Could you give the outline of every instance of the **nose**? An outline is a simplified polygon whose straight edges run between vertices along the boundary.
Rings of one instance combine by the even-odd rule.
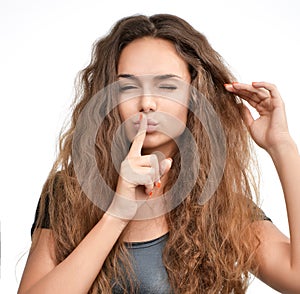
[[[145,94],[145,93],[141,96],[140,101],[140,111],[147,113],[148,112],[152,111],[156,111],[157,107],[157,102],[155,98],[152,94]]]

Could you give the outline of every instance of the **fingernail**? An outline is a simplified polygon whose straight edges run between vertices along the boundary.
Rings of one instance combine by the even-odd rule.
[[[149,196],[150,198],[153,194],[152,190],[150,193],[149,191]]]
[[[224,86],[227,87],[225,86],[230,86],[232,84],[225,83]]]
[[[155,185],[158,189],[159,188],[161,187],[161,182],[159,181],[160,182],[156,182]]]
[[[139,120],[141,121],[143,117],[142,112],[139,116]]]

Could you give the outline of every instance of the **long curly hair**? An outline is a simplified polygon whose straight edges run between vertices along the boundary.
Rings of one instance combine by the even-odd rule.
[[[191,85],[207,98],[221,121],[226,140],[226,161],[222,178],[213,196],[205,204],[199,204],[199,196],[205,184],[210,169],[211,155],[211,148],[208,136],[201,123],[193,113],[201,108],[201,99],[192,99],[192,111],[188,111],[187,127],[195,139],[201,161],[200,171],[190,169],[182,171],[185,179],[191,178],[191,173],[197,172],[195,184],[192,190],[176,208],[166,214],[169,230],[169,236],[163,254],[163,261],[167,271],[173,293],[244,293],[249,283],[249,273],[257,270],[254,257],[258,242],[257,234],[253,229],[252,222],[262,217],[261,213],[252,202],[258,200],[251,144],[247,130],[242,119],[242,100],[224,89],[224,83],[229,83],[235,80],[222,58],[210,45],[204,36],[179,17],[167,14],[158,14],[150,17],[139,15],[124,18],[117,22],[107,35],[94,43],[90,64],[78,75],[76,96],[70,125],[62,131],[59,144],[59,153],[42,191],[37,227],[41,226],[43,219],[43,212],[48,200],[51,230],[55,243],[55,259],[58,264],[68,256],[101,218],[104,212],[84,194],[76,176],[72,154],[72,146],[75,128],[81,113],[92,97],[104,88],[117,81],[117,66],[122,49],[133,40],[144,37],[160,38],[172,41],[179,55],[188,63],[192,81]],[[88,293],[112,293],[113,281],[123,287],[124,293],[130,293],[135,291],[134,275],[130,264],[128,252],[121,236],[113,248]],[[117,108],[112,108],[112,101],[101,101],[101,108],[107,113],[97,133],[95,151],[99,172],[112,190],[116,189],[118,173],[111,159],[112,140],[118,128],[122,123]],[[173,158],[173,164],[168,176],[169,187],[176,180],[181,168],[180,153]],[[37,242],[38,234],[34,234],[33,243]],[[183,147],[188,152],[189,144]],[[129,279],[130,287],[125,286]]]

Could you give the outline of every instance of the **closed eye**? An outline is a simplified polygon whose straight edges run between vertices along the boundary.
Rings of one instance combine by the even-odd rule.
[[[137,87],[132,85],[128,85],[126,86],[120,86],[119,89],[120,92],[123,92],[128,90],[137,89]]]
[[[161,89],[171,90],[175,90],[178,88],[176,86],[170,85],[162,85],[158,87]]]

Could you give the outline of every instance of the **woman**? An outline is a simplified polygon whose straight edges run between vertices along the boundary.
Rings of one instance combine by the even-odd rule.
[[[300,215],[296,212],[300,210],[300,159],[297,148],[288,131],[283,102],[275,86],[264,82],[258,82],[248,85],[236,82],[218,54],[211,48],[205,37],[180,18],[170,15],[155,15],[151,17],[135,16],[120,20],[108,35],[95,44],[91,61],[81,74],[78,96],[73,113],[71,126],[61,137],[59,155],[44,186],[32,231],[33,241],[18,293],[242,293],[246,291],[250,271],[275,289],[284,293],[300,293]],[[256,187],[252,180],[249,133],[257,144],[269,153],[278,171],[286,201],[290,230],[290,240],[281,233],[254,203]],[[257,110],[260,116],[254,120],[244,100]]]

